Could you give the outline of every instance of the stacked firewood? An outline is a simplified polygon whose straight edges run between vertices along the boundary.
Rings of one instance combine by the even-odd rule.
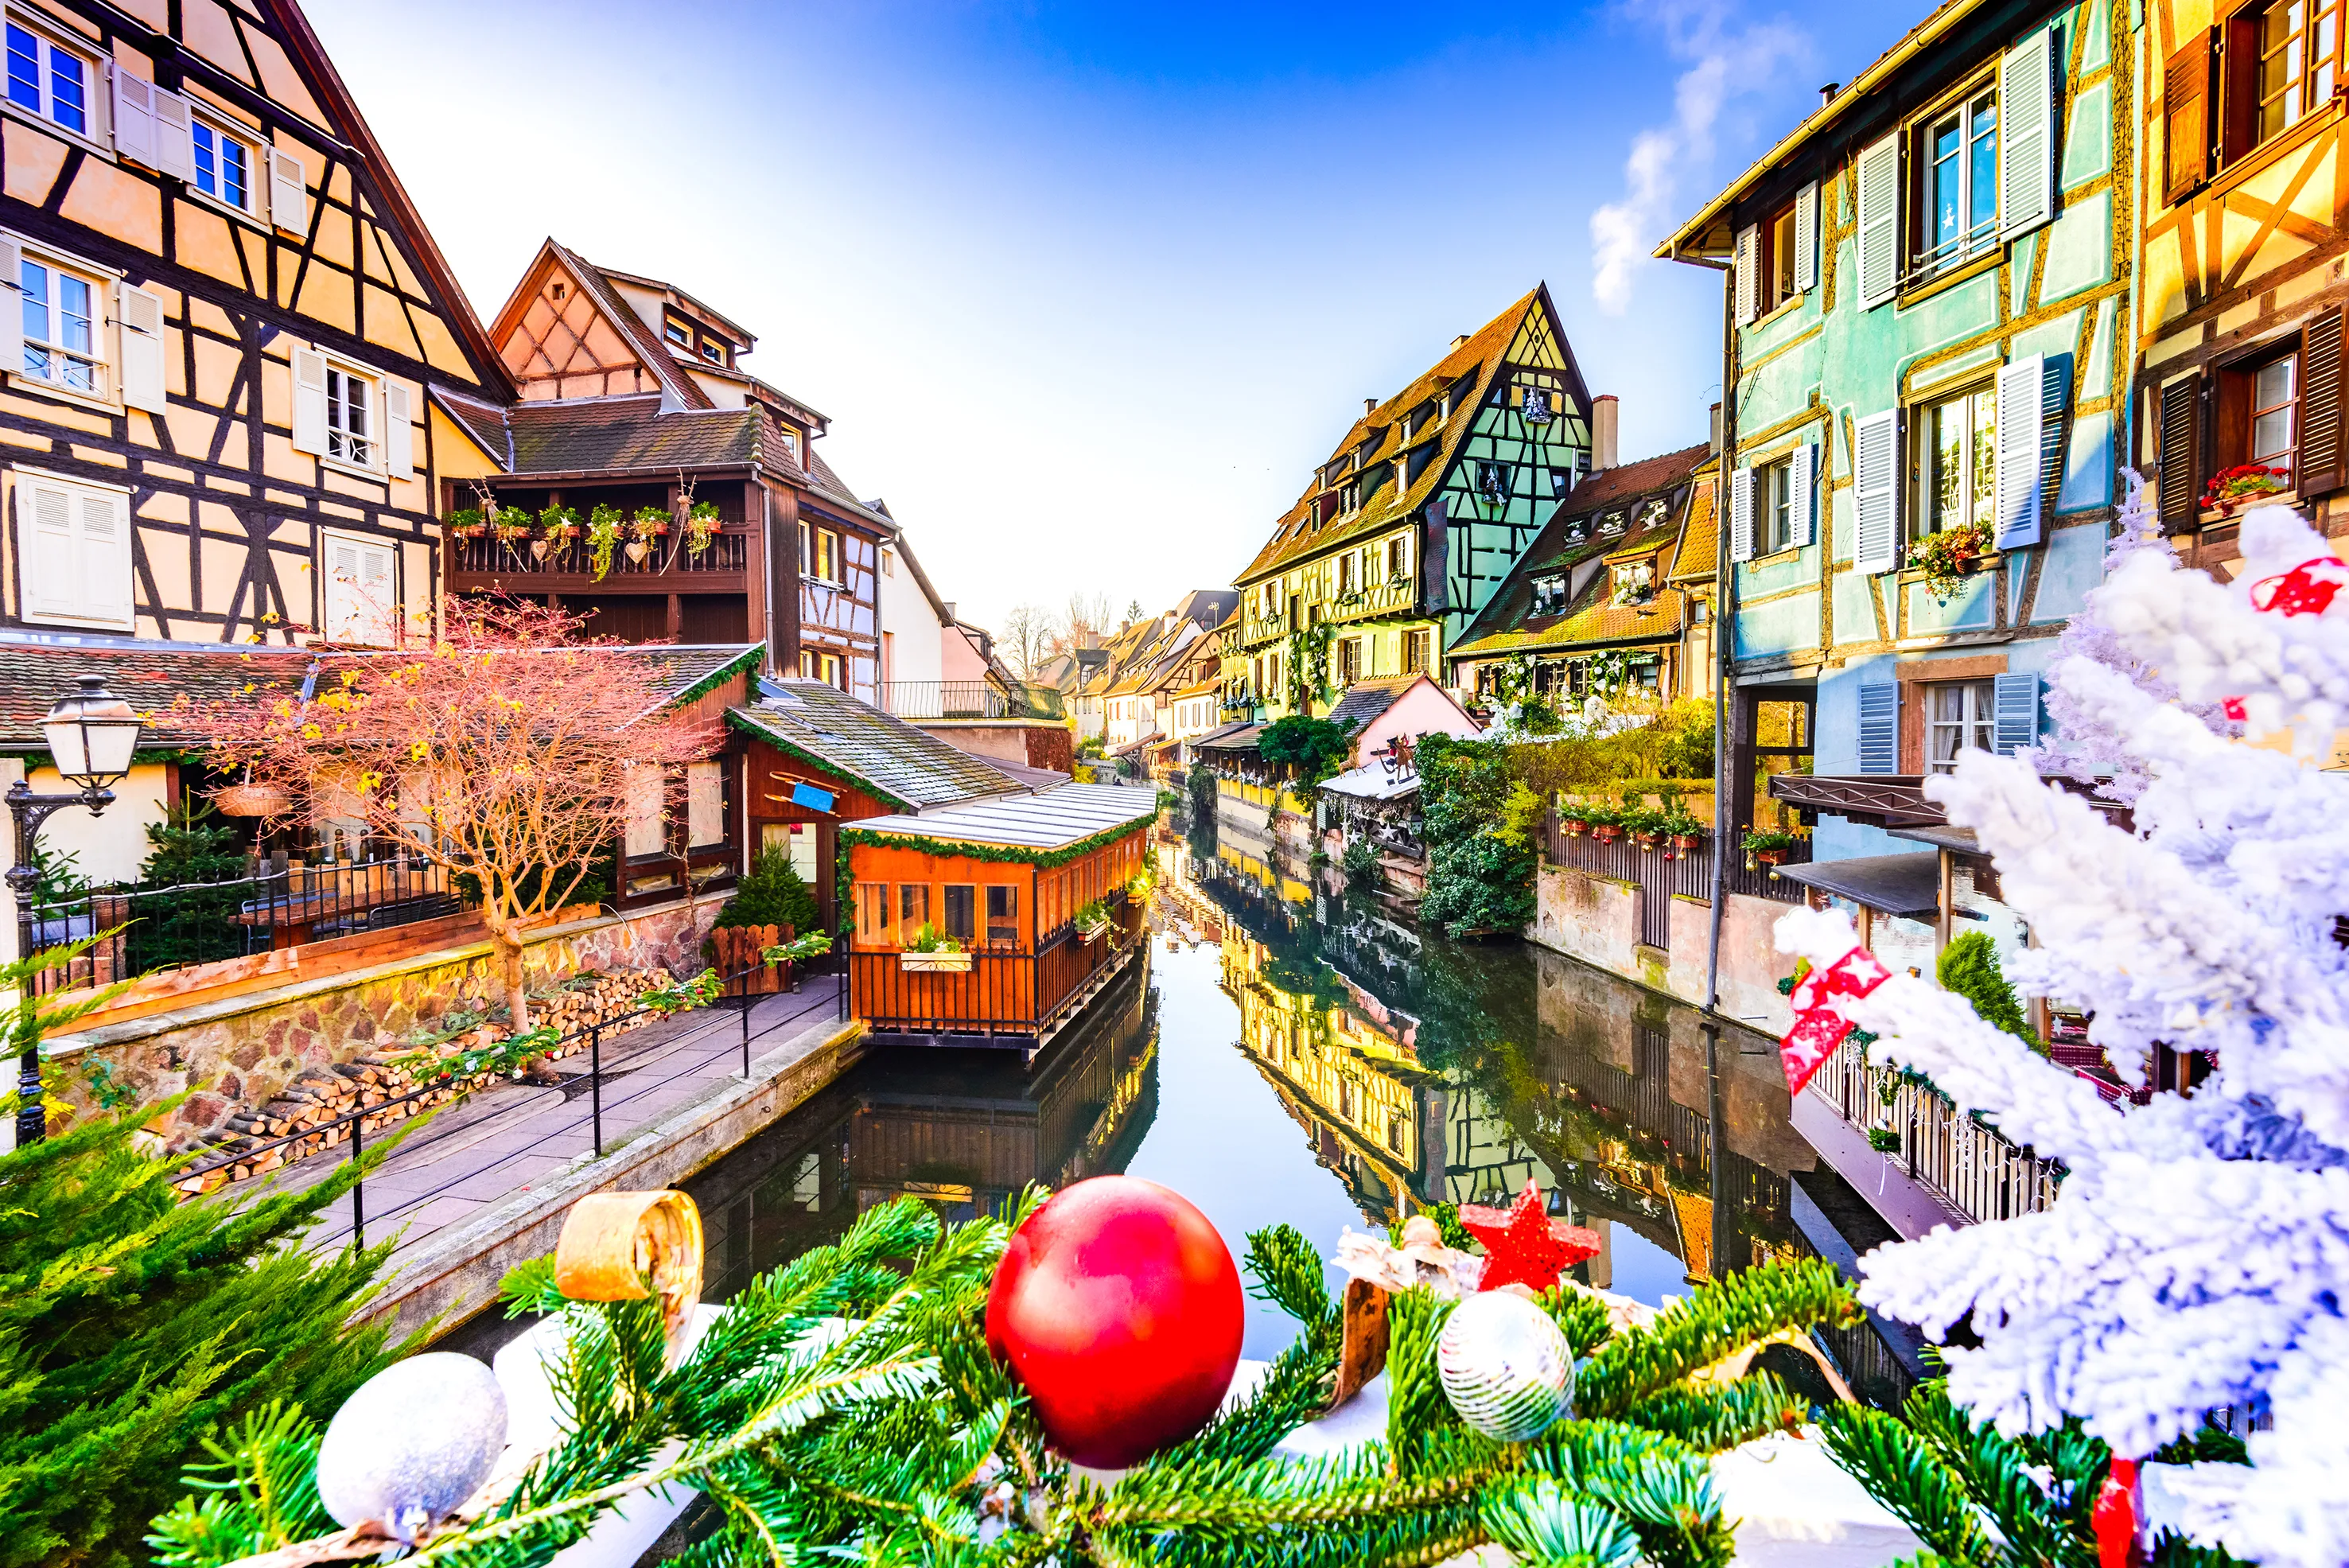
[[[198,1141],[197,1170],[176,1184],[183,1195],[192,1196],[258,1176],[350,1140],[352,1115],[379,1106],[357,1118],[363,1137],[375,1135],[501,1077],[560,1082],[545,1061],[589,1051],[586,1030],[602,1023],[606,1041],[657,1016],[636,1012],[636,998],[646,990],[674,983],[667,970],[585,973],[533,998],[533,1030],[552,1027],[564,1038],[520,1065],[441,1077],[441,1063],[497,1045],[513,1033],[507,1021],[486,1017],[486,1002],[453,1012],[440,1027],[410,1040],[382,1044],[347,1062],[305,1068],[264,1105],[245,1105]]]

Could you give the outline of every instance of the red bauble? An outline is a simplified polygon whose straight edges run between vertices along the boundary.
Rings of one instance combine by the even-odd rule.
[[[1199,1431],[1214,1415],[1230,1385],[1243,1342],[1244,1302],[1235,1261],[1212,1222],[1190,1202],[1158,1184],[1123,1175],[1082,1180],[1048,1199],[1014,1234],[994,1277],[987,1312],[988,1345],[1022,1382],[1050,1440],[1072,1461],[1102,1469],[1127,1467]]]

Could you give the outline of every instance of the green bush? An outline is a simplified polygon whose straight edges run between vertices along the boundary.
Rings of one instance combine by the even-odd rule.
[[[713,929],[765,926],[789,927],[794,932],[812,931],[820,925],[820,914],[814,895],[796,870],[786,850],[766,850],[757,857],[750,874],[740,881],[734,895],[720,911]]]
[[[1323,719],[1294,713],[1268,724],[1258,737],[1257,751],[1266,761],[1295,767],[1307,791],[1340,773],[1352,752],[1351,728]]]
[[[1992,940],[1985,931],[1972,930],[1954,938],[1937,961],[1936,977],[1944,989],[1965,998],[1984,1021],[2044,1054],[2045,1046],[2031,1028],[2018,997],[2003,978]]]
[[[1369,888],[1376,888],[1381,877],[1381,861],[1376,848],[1367,837],[1356,836],[1347,840],[1340,859],[1340,865],[1350,884]]]
[[[1509,753],[1516,749],[1495,742],[1456,741],[1438,733],[1421,737],[1418,751],[1423,828],[1429,852],[1427,889],[1421,918],[1455,936],[1472,932],[1519,930],[1534,919],[1536,849],[1531,842],[1511,844],[1500,836],[1508,830],[1510,797],[1522,784],[1511,776]]]
[[[239,830],[221,819],[211,802],[191,794],[171,811],[163,822],[150,824],[144,829],[150,848],[139,872],[141,885],[150,888],[234,880],[245,875],[245,851]]]
[[[1216,774],[1203,762],[1194,763],[1187,776],[1186,785],[1194,815],[1211,815],[1216,808],[1218,788]]]

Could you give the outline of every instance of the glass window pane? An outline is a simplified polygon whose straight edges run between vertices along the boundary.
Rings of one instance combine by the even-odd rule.
[[[8,90],[11,100],[37,113],[42,109],[42,95],[37,55],[38,46],[35,36],[25,29],[11,24],[6,28],[8,64]]]
[[[221,192],[222,199],[241,209],[248,205],[247,151],[244,145],[232,139],[224,137],[221,139]]]
[[[899,940],[909,943],[917,938],[921,929],[929,920],[929,887],[923,884],[906,884],[898,886],[899,902]]]
[[[1929,244],[1937,251],[1961,234],[1961,172],[1959,122],[1953,119],[1935,128],[1931,136],[1930,166],[1928,172]]]
[[[633,765],[626,771],[626,790],[628,814],[624,838],[624,852],[630,857],[657,855],[665,850],[665,788],[659,767],[648,765]]]
[[[722,844],[726,837],[723,764],[715,761],[689,763],[687,772],[687,792],[688,842],[690,847],[706,847]]]
[[[855,887],[857,926],[857,936],[860,940],[877,941],[888,940],[891,933],[889,889],[886,884],[859,883]]]
[[[1992,390],[1986,389],[1974,395],[1971,413],[1970,502],[1967,521],[1982,525],[1991,524],[1993,516],[1996,456],[1995,422],[1996,398]]]
[[[93,338],[92,317],[92,286],[87,280],[60,272],[57,275],[58,295],[58,344],[75,353],[86,355],[91,352]]]
[[[976,888],[971,885],[947,885],[943,889],[944,929],[950,935],[967,946],[976,939]]]
[[[1994,99],[1987,94],[1973,105],[1970,135],[1971,164],[1969,174],[1969,232],[1976,232],[1995,222],[1997,196],[1997,119]]]
[[[994,885],[987,888],[987,940],[991,944],[1016,944],[1019,936],[1018,917],[1019,891],[1015,887]]]
[[[191,124],[191,134],[196,186],[202,192],[215,195],[219,193],[218,183],[217,158],[213,131],[210,126],[199,119]]]
[[[1964,471],[1966,427],[1963,400],[1935,405],[1929,412],[1928,435],[1930,445],[1928,484],[1931,505],[1927,526],[1934,531],[1955,526],[1963,517],[1962,475]]]
[[[47,50],[50,61],[51,118],[61,126],[78,133],[86,133],[88,129],[84,88],[87,66],[82,59],[67,51],[52,47]]]
[[[48,300],[50,285],[47,269],[35,262],[23,261],[19,271],[23,315],[23,336],[26,341],[24,372],[43,378],[48,375],[48,355],[36,345],[47,343],[50,337]]]

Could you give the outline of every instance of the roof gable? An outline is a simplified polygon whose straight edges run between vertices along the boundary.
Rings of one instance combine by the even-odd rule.
[[[529,400],[570,399],[658,392],[666,408],[708,409],[715,405],[691,376],[683,372],[640,317],[619,296],[603,272],[551,238],[547,238],[489,329],[502,361]]]

